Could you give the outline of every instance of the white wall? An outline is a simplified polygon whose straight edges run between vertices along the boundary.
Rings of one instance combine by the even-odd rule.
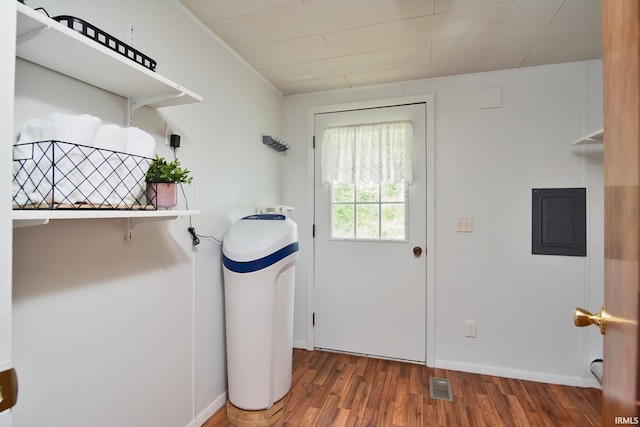
[[[134,124],[156,136],[158,154],[173,156],[164,142],[165,123],[183,137],[178,154],[183,164],[194,172],[194,184],[185,188],[190,209],[201,209],[202,215],[170,221],[139,224],[133,231],[133,244],[124,243],[124,220],[64,220],[14,231],[13,320],[14,363],[20,379],[20,399],[13,415],[13,427],[43,425],[64,427],[81,426],[199,426],[225,402],[226,379],[222,276],[220,265],[220,248],[213,240],[203,237],[199,246],[193,247],[186,229],[191,222],[199,234],[221,238],[232,221],[266,204],[282,203],[281,189],[283,156],[261,144],[262,133],[282,137],[283,97],[228,51],[208,31],[196,23],[178,2],[171,0],[112,1],[106,3],[75,0],[29,0],[29,7],[45,7],[51,16],[67,14],[83,18],[124,41],[128,41],[128,25],[134,25],[134,46],[159,62],[157,72],[205,97],[202,103],[156,110],[143,108],[135,113]],[[16,83],[14,137],[25,120],[55,111],[93,114],[108,122],[127,125],[127,100],[18,59]]]
[[[435,94],[435,249],[435,284],[435,339],[429,344],[435,347],[435,366],[445,368],[568,384],[595,385],[595,380],[585,372],[591,359],[602,356],[602,340],[597,331],[575,329],[572,319],[573,307],[585,305],[597,311],[603,300],[603,215],[602,148],[583,148],[572,146],[570,142],[602,125],[602,77],[600,60],[435,79],[349,90],[291,96],[285,100],[285,139],[294,146],[286,160],[285,202],[298,208],[293,215],[301,230],[301,260],[297,268],[295,344],[305,348],[308,344],[307,327],[310,315],[307,305],[313,285],[310,272],[313,261],[310,256],[312,212],[307,111],[310,107],[431,93]],[[588,257],[543,256],[531,254],[531,189],[539,187],[588,187]],[[482,109],[478,107],[478,90],[492,87],[502,88],[502,108]],[[455,215],[473,215],[474,233],[455,233],[453,224]],[[478,336],[474,339],[464,337],[464,320],[477,320]]]

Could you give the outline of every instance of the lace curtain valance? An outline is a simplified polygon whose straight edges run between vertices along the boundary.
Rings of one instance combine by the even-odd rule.
[[[344,183],[384,183],[405,181],[409,184],[413,182],[413,133],[410,121],[393,121],[326,128],[322,136],[321,157],[321,164],[322,184],[337,182]]]

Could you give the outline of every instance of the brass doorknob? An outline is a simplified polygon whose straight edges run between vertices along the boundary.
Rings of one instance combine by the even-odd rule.
[[[598,314],[593,314],[585,309],[579,308],[574,308],[574,324],[579,327],[587,326],[593,324],[600,327],[601,333],[604,335],[606,331],[606,312],[603,306]]]
[[[419,257],[422,253],[422,248],[418,246],[416,246],[413,248],[413,252],[416,257]]]

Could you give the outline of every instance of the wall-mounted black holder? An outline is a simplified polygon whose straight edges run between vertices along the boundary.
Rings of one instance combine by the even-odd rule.
[[[120,54],[154,72],[157,64],[156,61],[134,48],[126,44],[102,30],[91,24],[79,18],[67,15],[63,15],[50,18],[79,33]]]
[[[261,138],[263,138],[263,144],[264,144],[279,152],[283,152],[287,151],[290,147],[290,146],[285,144],[281,141],[273,138],[271,136],[265,135]]]

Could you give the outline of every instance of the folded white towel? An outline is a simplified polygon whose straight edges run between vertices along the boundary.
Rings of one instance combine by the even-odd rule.
[[[131,127],[127,129],[127,145],[126,152],[137,157],[128,157],[119,171],[119,175],[123,178],[117,190],[118,194],[122,196],[124,200],[127,204],[134,203],[136,198],[140,197],[140,193],[131,190],[139,188],[144,190],[143,186],[148,167],[148,163],[139,157],[145,157],[150,158],[154,156],[155,150],[155,140],[151,135],[136,127]]]
[[[48,127],[48,123],[46,119],[34,118],[27,120],[23,125],[19,137],[19,143],[25,143],[36,142],[50,139],[50,135],[51,133]]]
[[[49,139],[70,143],[72,144],[59,144],[65,154],[60,156],[60,152],[56,153],[57,162],[53,185],[54,185],[54,202],[72,204],[85,201],[86,197],[81,190],[81,185],[86,179],[86,154],[88,150],[77,147],[73,144],[88,146],[93,146],[101,123],[99,118],[87,114],[75,115],[53,112],[47,116],[48,130],[52,133]]]
[[[96,133],[94,142],[91,145],[97,148],[121,152],[125,152],[127,145],[127,131],[123,128],[114,124],[106,124],[100,125]]]
[[[47,131],[51,132],[49,139],[90,146],[93,145],[95,138],[101,123],[99,118],[87,114],[77,115],[73,115],[54,112],[47,117]]]
[[[26,144],[14,146],[13,154],[14,162],[14,175],[13,190],[14,202],[22,206],[32,203],[38,205],[45,203],[51,203],[52,199],[51,193],[52,189],[52,172],[46,166],[41,163],[46,154],[51,156],[51,152],[43,151],[44,145],[34,143],[47,140],[51,134],[46,119],[33,118],[26,121],[21,128],[18,144]]]
[[[119,180],[116,172],[122,163],[123,154],[118,155],[113,152],[123,153],[126,148],[126,130],[119,126],[114,124],[99,125],[92,149],[84,149],[83,153],[86,158],[82,160],[81,170],[83,175],[83,180],[79,183],[78,188],[82,201],[97,204],[108,203],[114,206],[119,205],[119,199],[114,193]]]
[[[53,112],[44,119],[29,119],[23,126],[20,134],[19,143],[46,141],[51,140],[72,143],[56,145],[55,153],[46,149],[45,144],[34,148],[34,156],[24,164],[24,171],[31,176],[29,182],[24,184],[24,193],[20,195],[21,200],[29,199],[36,203],[67,203],[71,204],[82,201],[83,197],[78,187],[85,178],[81,167],[85,154],[72,144],[92,146],[101,122],[99,118],[87,114],[75,115]],[[45,153],[52,159],[56,159],[56,166],[43,175],[42,170]]]
[[[127,130],[127,145],[126,152],[130,154],[146,157],[153,157],[155,152],[155,140],[150,134],[136,127],[129,127]]]

